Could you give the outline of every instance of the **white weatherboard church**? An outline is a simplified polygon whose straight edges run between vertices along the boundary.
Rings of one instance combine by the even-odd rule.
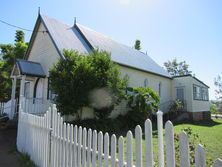
[[[26,55],[23,60],[17,60],[12,72],[13,83],[12,94],[12,106],[14,106],[15,92],[15,86],[19,79],[20,81],[20,95],[24,96],[28,99],[32,99],[33,104],[39,101],[49,101],[52,95],[49,89],[49,84],[48,80],[49,74],[49,68],[61,58],[64,58],[63,53],[63,49],[69,49],[76,50],[83,53],[89,53],[94,49],[104,50],[110,53],[112,60],[120,66],[122,76],[129,76],[129,86],[132,87],[142,86],[146,87],[150,87],[159,94],[161,99],[160,110],[166,113],[169,106],[173,100],[179,99],[185,102],[184,112],[189,113],[190,118],[196,120],[205,119],[209,113],[209,105],[208,86],[196,78],[190,75],[175,77],[171,77],[166,71],[147,55],[137,50],[119,43],[103,35],[76,23],[72,26],[67,25],[55,19],[39,14],[35,26]],[[121,106],[118,110],[120,114]],[[12,107],[12,113],[14,110]]]

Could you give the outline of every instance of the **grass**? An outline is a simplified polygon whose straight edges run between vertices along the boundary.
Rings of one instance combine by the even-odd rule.
[[[34,163],[30,160],[30,157],[26,154],[18,153],[18,157],[20,165],[23,167],[36,167]]]
[[[198,134],[199,136],[198,140],[196,140],[196,144],[195,145],[199,144],[199,141],[205,147],[206,155],[209,162],[210,163],[218,158],[222,158],[222,120],[214,120],[212,121],[199,123],[195,123],[191,124],[192,123],[187,123],[179,124],[174,126],[174,133],[177,134],[181,133],[182,130],[189,127],[192,129],[192,134]],[[154,131],[153,134],[153,147],[154,157],[154,161],[157,162],[158,158],[158,145],[156,131]],[[145,161],[145,142],[143,139],[142,143],[143,151],[142,156],[143,154],[143,161]],[[133,140],[133,146],[134,144],[133,152],[135,153],[135,144],[135,140]],[[135,154],[133,160],[135,164]],[[188,139],[192,141],[192,137]],[[125,145],[126,143],[126,138],[124,138],[125,140]],[[177,159],[177,164],[179,161],[179,159]],[[145,162],[142,163],[145,165]],[[125,150],[125,154],[126,156],[126,152]]]
[[[202,123],[190,124],[184,123],[186,124],[180,124],[175,126],[175,133],[180,133],[182,129],[189,127],[193,130],[193,132],[198,134],[201,141],[201,144],[205,146],[206,154],[206,155],[210,157],[214,160],[217,158],[222,158],[222,120],[217,120],[215,119],[214,121]]]

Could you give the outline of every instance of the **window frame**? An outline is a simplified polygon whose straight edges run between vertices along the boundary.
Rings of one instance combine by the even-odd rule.
[[[204,87],[199,85],[193,84],[193,98],[194,100],[203,101],[209,101],[209,93],[208,88]]]
[[[144,81],[144,87],[148,87],[149,83],[148,78],[145,78]]]

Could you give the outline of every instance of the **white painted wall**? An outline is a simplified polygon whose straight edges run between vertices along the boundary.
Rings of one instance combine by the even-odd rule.
[[[159,84],[161,81],[161,91],[160,100],[160,104],[168,104],[172,99],[172,80],[168,78],[160,76],[145,72],[139,71],[135,69],[130,68],[123,66],[121,66],[120,69],[122,76],[128,75],[129,77],[129,86],[132,87],[136,87],[140,86],[143,87],[145,79],[149,80],[148,81],[148,87],[152,88],[155,92],[159,93]]]
[[[172,84],[172,88],[173,100],[176,100],[176,89],[179,88],[184,88],[184,99],[186,103],[187,107],[187,111],[192,112],[192,93],[191,78],[189,77],[177,77],[179,78],[174,78]]]
[[[43,33],[39,32],[36,36],[28,58],[29,61],[39,62],[42,65],[43,69],[47,76],[49,75],[49,70],[52,66],[52,65],[56,63],[60,57],[48,33]],[[46,99],[47,97],[47,92],[48,82],[47,78],[43,79],[42,78],[43,86],[43,98]],[[41,22],[38,31],[46,31],[46,29],[42,23]]]
[[[194,112],[209,111],[209,107],[210,107],[209,101],[194,100],[193,95],[193,84],[203,87],[204,87],[208,88],[206,86],[191,76],[186,76],[182,77],[178,77],[173,79],[172,90],[173,94],[173,98],[175,101],[176,97],[176,88],[180,87],[184,87],[184,94],[188,112]]]
[[[193,112],[209,111],[210,111],[210,103],[209,101],[193,100],[192,102]],[[192,79],[192,85],[191,85],[193,88],[193,84],[203,87],[207,88],[205,85],[193,78]],[[192,91],[192,95],[193,97],[193,93]],[[209,98],[209,95],[208,96]]]

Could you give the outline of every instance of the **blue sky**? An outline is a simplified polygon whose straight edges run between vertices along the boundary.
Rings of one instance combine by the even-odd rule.
[[[214,79],[218,74],[222,74],[221,62],[222,50],[222,0],[166,0],[77,0],[21,0],[17,1],[13,0],[8,0],[1,3],[0,10],[0,19],[27,29],[33,29],[38,13],[38,7],[41,7],[41,13],[62,21],[67,24],[72,25],[74,21],[74,17],[77,17],[77,22],[90,28],[109,36],[113,39],[130,46],[134,44],[135,39],[140,39],[142,43],[142,51],[147,52],[159,65],[163,66],[163,63],[176,57],[180,61],[185,60],[190,66],[190,70],[192,70],[196,77],[203,81],[210,86],[210,99],[215,99],[215,94]],[[14,43],[14,34],[16,29],[0,23],[0,43]],[[26,31],[26,41],[29,41],[31,33]]]

